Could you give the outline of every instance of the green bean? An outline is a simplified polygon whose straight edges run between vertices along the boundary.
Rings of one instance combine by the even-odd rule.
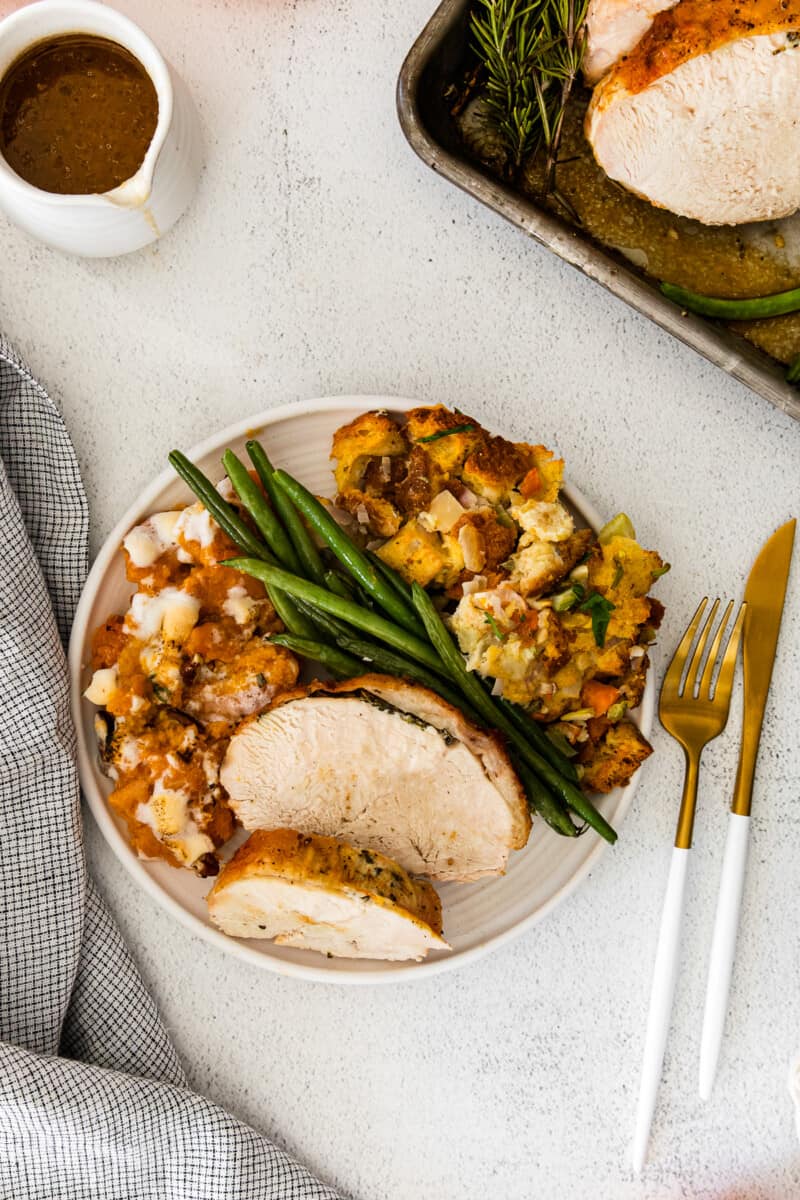
[[[661,283],[661,292],[688,311],[702,315],[730,320],[748,320],[783,315],[800,310],[800,287],[763,297],[744,299],[728,299],[698,294],[673,284]]]
[[[376,570],[364,552],[351,540],[325,508],[305,487],[282,470],[277,470],[274,477],[276,482],[285,492],[341,562],[393,620],[413,634],[418,635],[422,632],[417,616],[409,603],[399,597],[397,593]]]
[[[297,608],[314,622],[325,635],[328,640],[335,642],[338,638],[340,629],[350,629],[350,627],[340,622],[321,609],[303,600],[296,600]]]
[[[247,451],[275,511],[281,518],[301,564],[302,573],[321,585],[324,581],[324,569],[319,552],[306,526],[294,505],[284,490],[276,484],[274,479],[275,471],[265,451],[258,441],[252,439],[246,443]]]
[[[354,633],[353,627],[338,619],[314,605],[302,600],[296,600],[297,607],[323,631],[327,638],[337,644],[340,639],[360,636]],[[374,647],[379,644],[363,638],[364,643]]]
[[[325,569],[325,585],[338,594],[349,598],[371,610],[375,610],[377,606],[373,597],[358,583],[356,579],[343,568],[336,557],[326,546],[322,551],[322,559]]]
[[[313,624],[299,612],[291,598],[276,588],[267,588],[269,598],[279,618],[290,633],[301,637],[312,638],[317,637],[317,630]]]
[[[244,553],[271,563],[277,561],[264,543],[256,537],[228,502],[222,497],[208,478],[180,451],[174,450],[169,453],[169,461],[179,476],[185,481],[213,518],[228,536]]]
[[[785,374],[785,378],[787,382],[794,383],[800,382],[800,354],[797,354],[788,365]]]
[[[254,556],[270,564],[277,565],[277,561],[268,548],[252,532],[228,502],[221,496],[208,478],[181,451],[173,450],[169,456],[169,461],[178,474],[188,485],[223,531],[245,554]],[[269,597],[280,619],[290,632],[312,638],[316,636],[316,629],[298,610],[290,598],[277,590],[268,588]]]
[[[431,645],[377,614],[347,599],[337,596],[315,584],[255,558],[229,559],[227,565],[258,578],[269,587],[276,587],[295,598],[322,610],[362,630],[381,641],[385,642],[447,678],[448,672]]]
[[[412,603],[411,587],[401,575],[381,559],[379,555],[373,551],[367,550],[366,555],[375,568],[398,593],[401,598],[408,603]]]
[[[573,822],[564,803],[554,796],[517,754],[512,753],[512,758],[516,772],[522,784],[532,808],[560,835],[570,837],[578,836],[579,831]]]
[[[502,698],[498,698],[498,702],[523,737],[529,738],[543,757],[568,780],[577,783],[579,777],[575,767],[566,756],[559,751],[538,723],[517,705]]]
[[[323,619],[323,615],[309,605],[308,611],[320,624],[327,634],[335,639],[338,646],[362,659],[361,670],[365,664],[382,673],[406,677],[433,690],[447,702],[462,712],[469,721],[481,727],[483,723],[475,711],[458,692],[414,661],[352,631],[350,627],[328,616]]]
[[[351,678],[358,675],[363,671],[361,662],[339,649],[320,642],[287,634],[273,634],[270,639],[271,644],[276,644],[286,647],[301,657],[318,662],[335,676],[341,679]]]
[[[300,564],[294,548],[277,516],[265,499],[261,490],[254,482],[247,469],[231,449],[227,449],[223,455],[222,462],[233,487],[265,541],[280,563],[288,569],[296,573],[300,571]]]
[[[416,582],[413,586],[414,602],[431,641],[451,675],[469,700],[488,723],[505,734],[518,753],[544,784],[608,841],[613,844],[617,837],[614,830],[583,793],[571,782],[563,778],[555,768],[529,744],[505,713],[486,692],[476,676],[467,669],[461,654],[427,593]]]
[[[324,583],[326,587],[337,595],[343,598],[352,600],[354,598],[353,591],[337,572],[329,569],[324,572]]]
[[[542,782],[560,799],[611,845],[618,839],[616,832],[583,792],[571,781],[566,779],[540,755],[520,737],[515,743],[519,753],[532,768]]]

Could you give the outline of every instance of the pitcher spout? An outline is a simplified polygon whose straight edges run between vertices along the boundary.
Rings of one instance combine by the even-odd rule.
[[[149,201],[151,194],[155,161],[148,165],[146,159],[135,175],[118,186],[104,194],[104,198],[115,206],[133,209],[145,206]]]

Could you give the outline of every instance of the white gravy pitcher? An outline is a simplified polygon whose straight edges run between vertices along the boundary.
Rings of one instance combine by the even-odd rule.
[[[142,163],[134,176],[104,194],[53,194],[35,187],[20,178],[0,156],[0,208],[17,226],[56,249],[83,256],[106,257],[132,252],[160,238],[186,209],[196,189],[202,163],[199,119],[187,89],[143,31],[125,16],[95,0],[39,0],[0,20],[0,80],[19,56],[36,42],[63,34],[84,33],[108,39],[125,47],[141,64],[156,88],[159,108],[156,129]]]

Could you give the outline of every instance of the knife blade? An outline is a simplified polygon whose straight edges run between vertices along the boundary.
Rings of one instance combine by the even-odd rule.
[[[796,524],[796,519],[792,519],[778,529],[765,543],[755,561],[748,578],[744,596],[747,606],[743,636],[744,700],[742,742],[731,810],[740,815],[750,815],[753,780],[765,709],[774,663],[791,562]]]
[[[775,532],[764,545],[751,570],[745,590],[746,610],[743,644],[744,678],[744,701],[742,741],[724,855],[711,949],[701,1041],[699,1072],[699,1090],[702,1100],[710,1098],[719,1059],[728,1007],[748,852],[753,781],[764,714],[773,668],[790,569],[796,522],[792,519]]]

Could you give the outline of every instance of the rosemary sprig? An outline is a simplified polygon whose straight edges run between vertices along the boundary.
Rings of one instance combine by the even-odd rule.
[[[552,189],[567,102],[581,66],[585,49],[585,21],[589,0],[476,0],[476,7],[470,17],[475,50],[486,71],[484,99],[486,116],[497,132],[506,150],[512,175],[518,174],[525,159],[543,148],[547,154],[544,187],[546,192]]]
[[[548,22],[551,50],[543,67],[549,74],[550,79],[561,83],[553,109],[549,129],[549,137],[545,138],[547,159],[544,188],[545,194],[554,188],[555,172],[567,104],[582,65],[586,47],[586,16],[590,0],[552,0],[546,5],[545,18]]]
[[[477,54],[485,66],[487,75],[485,95],[486,115],[502,138],[514,169],[518,170],[522,162],[537,146],[540,134],[539,105],[534,68],[540,58],[545,32],[540,16],[547,0],[478,0],[478,7],[471,15],[471,26]]]

